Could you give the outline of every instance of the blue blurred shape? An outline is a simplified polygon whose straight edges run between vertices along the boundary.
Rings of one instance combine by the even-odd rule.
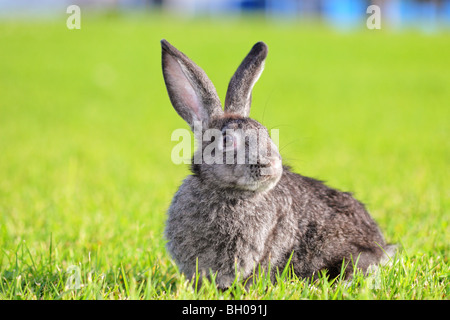
[[[240,2],[240,6],[243,11],[261,11],[265,10],[266,6],[266,1],[264,0],[243,0]]]
[[[420,12],[418,9],[417,1],[405,0],[401,0],[399,1],[400,7],[399,5],[400,13],[400,21],[403,26],[412,26],[417,25],[418,19],[419,21]]]
[[[386,6],[386,15],[385,15],[390,26],[397,29],[406,28],[418,29],[424,32],[429,33],[437,31],[439,27],[438,14],[445,15],[446,9],[450,2],[448,0],[442,1],[441,5],[434,1],[424,1],[402,0],[390,0]]]
[[[419,25],[421,30],[428,33],[436,32],[438,28],[437,22],[438,12],[437,3],[431,1],[429,2],[419,2],[418,5],[418,9],[420,13],[420,20]]]
[[[440,15],[441,23],[449,27],[450,25],[450,0],[443,0],[442,6],[441,8]]]
[[[365,19],[367,6],[367,2],[363,0],[323,0],[323,14],[327,22],[333,26],[341,30],[346,30],[354,28],[360,26],[365,26]]]
[[[267,13],[270,15],[277,16],[281,16],[284,18],[296,18],[299,12],[299,1],[295,0],[268,0],[267,3]]]
[[[65,12],[65,8],[69,5],[69,0],[42,0],[38,1],[24,0],[0,0],[0,16],[22,16],[26,17],[33,16],[45,16],[50,15],[56,13],[60,11]]]
[[[208,6],[209,12],[213,15],[220,15],[225,13],[236,14],[240,9],[240,5],[239,1],[233,0],[235,1],[223,0],[217,0],[213,1],[209,1],[208,3],[209,7]]]

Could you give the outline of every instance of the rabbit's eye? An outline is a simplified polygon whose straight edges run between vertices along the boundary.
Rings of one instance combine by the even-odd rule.
[[[232,148],[234,145],[234,137],[231,135],[225,135],[223,139],[223,144],[225,148]]]

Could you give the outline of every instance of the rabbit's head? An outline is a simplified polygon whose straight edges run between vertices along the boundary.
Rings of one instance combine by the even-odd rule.
[[[249,118],[252,89],[264,69],[264,63],[268,50],[266,44],[259,42],[255,44],[236,71],[229,84],[223,110],[214,86],[203,70],[182,53],[165,40],[162,40],[162,63],[164,79],[171,102],[176,111],[191,127],[199,144],[199,149],[194,153],[192,169],[205,183],[214,185],[218,188],[253,191],[267,191],[277,184],[282,174],[282,161],[277,148],[271,139],[266,128],[255,120]]]

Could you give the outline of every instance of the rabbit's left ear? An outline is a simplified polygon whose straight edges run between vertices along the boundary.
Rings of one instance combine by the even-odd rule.
[[[201,121],[204,126],[207,126],[209,122],[212,118],[219,117],[223,114],[220,101],[214,86],[203,70],[184,54],[177,49],[164,39],[161,40],[162,52],[162,64],[163,74],[168,93],[173,106],[179,115],[193,128],[196,121]]]
[[[257,42],[252,48],[240,65],[230,81],[226,95],[224,109],[226,113],[236,114],[242,117],[248,117],[250,113],[251,99],[252,89],[259,78],[264,68],[265,59],[266,59],[268,51],[267,45],[263,42]]]

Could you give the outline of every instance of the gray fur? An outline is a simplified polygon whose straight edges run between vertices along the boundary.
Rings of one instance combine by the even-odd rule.
[[[281,165],[281,157],[275,147],[270,155],[261,155],[257,164],[192,164],[192,174],[186,178],[175,195],[169,208],[165,235],[168,241],[167,248],[181,270],[189,278],[195,274],[197,265],[201,274],[217,273],[216,282],[220,288],[230,287],[238,271],[241,279],[249,278],[258,264],[265,268],[270,264],[273,271],[284,268],[292,254],[291,264],[298,277],[310,277],[321,270],[327,270],[332,277],[339,275],[343,261],[347,263],[344,267],[348,276],[358,258],[357,266],[365,272],[373,265],[378,264],[386,251],[391,252],[393,248],[386,244],[378,227],[361,203],[354,199],[350,193],[339,191],[328,187],[320,181],[291,172],[289,168]],[[223,132],[227,129],[265,129],[260,123],[233,112],[211,117],[205,112],[203,121],[208,124],[206,128],[215,128]],[[261,59],[251,59],[247,57],[236,74],[247,74],[248,69],[258,69],[249,60],[260,65]],[[187,106],[179,104],[174,106],[180,115],[185,114]],[[242,91],[236,83],[228,87],[232,91]],[[226,97],[243,96],[237,92],[228,92]],[[197,152],[202,152],[209,142],[203,142]],[[261,175],[262,168],[269,169],[269,175]],[[252,76],[237,77],[255,82]],[[205,95],[202,86],[196,88],[201,91],[200,95]],[[269,165],[262,164],[262,160],[269,160]],[[162,51],[167,53],[178,52],[173,50]],[[189,66],[194,63],[185,61]],[[254,55],[253,48],[249,55]]]

